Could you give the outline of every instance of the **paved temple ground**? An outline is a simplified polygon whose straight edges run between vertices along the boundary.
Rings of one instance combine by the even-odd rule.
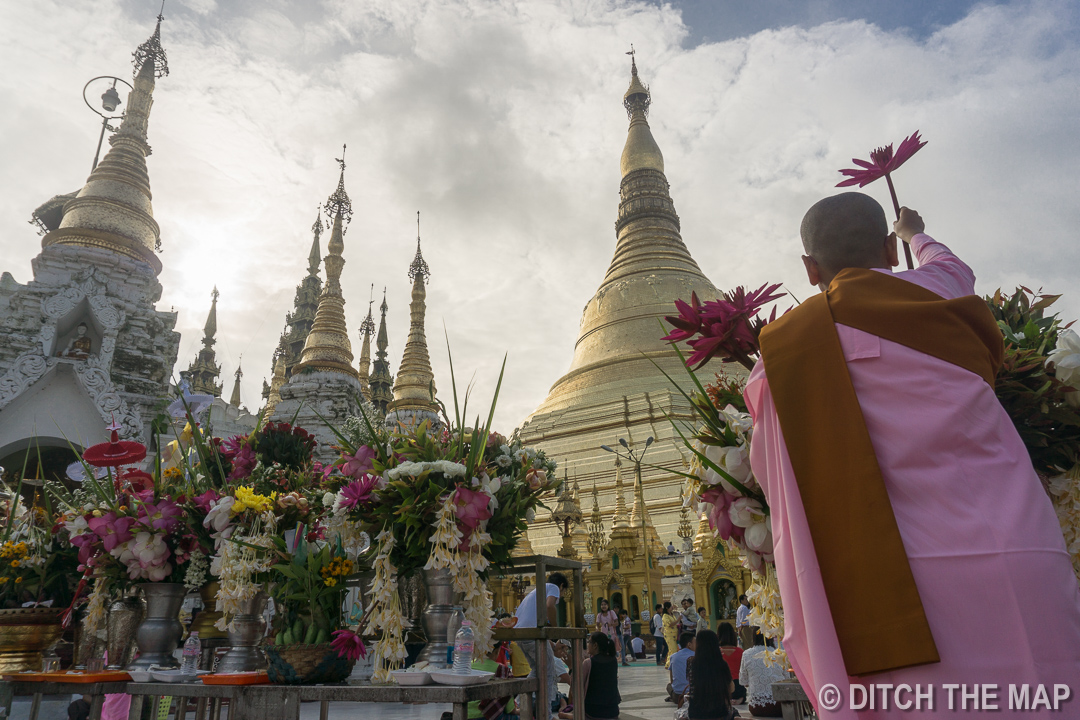
[[[622,703],[620,707],[620,720],[672,720],[675,708],[673,704],[664,701],[669,671],[656,665],[654,660],[650,658],[619,669],[619,684]],[[331,703],[329,715],[330,720],[343,720],[362,717],[366,720],[404,720],[408,719],[439,720],[443,712],[451,709],[451,705],[400,705]],[[302,709],[302,720],[317,720],[319,716],[318,704],[307,704]],[[737,706],[742,717],[749,717],[746,705]],[[567,692],[569,687],[562,685],[561,690]]]

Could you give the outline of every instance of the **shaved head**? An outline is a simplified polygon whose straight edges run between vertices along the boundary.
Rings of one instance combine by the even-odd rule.
[[[885,251],[885,240],[890,234],[885,214],[879,203],[870,196],[856,192],[847,192],[824,199],[813,205],[803,218],[800,233],[806,253],[815,260],[822,270],[830,276],[846,268],[862,268],[889,267]]]

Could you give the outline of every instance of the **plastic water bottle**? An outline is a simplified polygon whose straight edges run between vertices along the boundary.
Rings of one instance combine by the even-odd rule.
[[[457,674],[471,674],[471,668],[474,644],[474,635],[471,621],[467,620],[463,620],[460,629],[455,636],[453,663],[453,672]]]
[[[201,642],[197,631],[192,631],[184,645],[183,650],[182,675],[196,676],[199,664],[201,652]]]
[[[448,667],[453,665],[454,661],[454,649],[457,633],[461,627],[465,617],[462,607],[456,607],[447,624],[447,632],[446,636],[449,642],[448,643],[446,657],[446,664]]]

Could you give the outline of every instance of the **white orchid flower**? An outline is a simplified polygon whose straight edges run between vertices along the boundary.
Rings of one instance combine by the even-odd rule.
[[[764,523],[766,517],[761,504],[758,500],[746,497],[740,497],[734,501],[729,509],[729,518],[734,525],[745,528],[748,528],[757,523]]]

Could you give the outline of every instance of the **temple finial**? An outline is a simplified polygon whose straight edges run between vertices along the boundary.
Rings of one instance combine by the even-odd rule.
[[[241,379],[243,375],[242,368],[242,354],[238,361],[238,366],[234,374],[235,379],[230,400],[230,405],[239,408],[241,403],[240,396]]]
[[[420,211],[417,211],[417,225],[418,229],[416,254],[409,268],[408,275],[409,279],[415,282],[417,277],[422,275],[425,283],[430,279],[430,270],[428,265],[424,259],[421,250],[421,243],[419,230],[420,220]]]
[[[344,187],[344,159],[337,159],[341,169],[338,186],[325,205],[325,209],[332,221],[331,236],[327,246],[327,254],[323,262],[326,272],[326,280],[322,288],[314,321],[306,339],[299,363],[294,367],[293,372],[308,370],[343,373],[356,379],[357,371],[352,366],[353,357],[344,314],[344,302],[340,280],[345,261],[343,257],[344,245],[343,241],[344,225],[352,216],[351,203]]]
[[[160,33],[160,25],[164,18],[163,14],[164,0],[157,18],[157,23],[155,29],[150,38],[137,47],[133,55],[134,75],[139,75],[146,63],[151,61],[155,77],[160,78],[169,74],[167,56],[161,44]]]

